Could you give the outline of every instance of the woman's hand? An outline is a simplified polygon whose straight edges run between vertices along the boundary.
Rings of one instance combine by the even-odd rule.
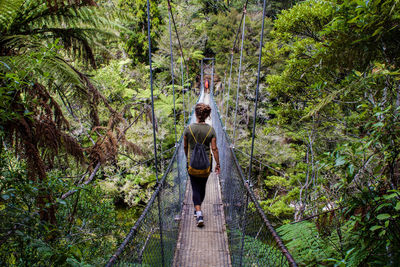
[[[215,171],[218,176],[220,173],[220,166],[218,163],[215,168]]]

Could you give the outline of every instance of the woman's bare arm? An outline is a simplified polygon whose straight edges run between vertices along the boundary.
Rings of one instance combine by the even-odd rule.
[[[184,149],[186,157],[187,159],[188,155],[188,141],[186,135],[184,137]]]
[[[215,170],[218,175],[220,172],[220,167],[219,154],[217,145],[215,136],[213,139],[212,137],[211,144],[211,148],[216,162],[216,166]]]

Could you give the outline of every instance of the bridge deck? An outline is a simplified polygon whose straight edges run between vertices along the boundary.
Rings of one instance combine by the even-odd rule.
[[[205,200],[202,205],[202,209],[204,216],[204,222],[205,226],[201,228],[197,227],[195,217],[193,216],[194,208],[192,200],[192,188],[188,180],[183,209],[179,235],[175,257],[173,266],[186,267],[208,267],[231,266],[225,222],[220,186],[218,176],[213,172],[210,176],[207,183]],[[208,103],[208,95],[205,95],[204,103]],[[211,120],[206,122],[211,124]]]

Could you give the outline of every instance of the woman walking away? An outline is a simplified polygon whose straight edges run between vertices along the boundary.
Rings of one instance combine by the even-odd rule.
[[[197,226],[200,227],[204,226],[203,214],[201,210],[201,205],[205,197],[206,185],[209,175],[212,169],[212,161],[211,150],[212,150],[216,164],[215,171],[218,175],[220,172],[220,166],[218,150],[216,140],[216,133],[212,126],[205,123],[205,120],[210,116],[211,108],[208,104],[200,103],[195,106],[195,114],[198,122],[190,124],[184,131],[184,147],[186,156],[188,160],[188,171],[192,187],[194,208],[195,208],[194,214],[197,220]]]

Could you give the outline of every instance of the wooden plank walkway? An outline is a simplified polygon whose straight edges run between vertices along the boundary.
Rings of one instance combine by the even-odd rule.
[[[180,267],[230,267],[231,265],[224,215],[219,179],[217,175],[213,172],[208,179],[205,199],[202,205],[202,210],[204,217],[204,227],[201,228],[197,227],[195,216],[193,216],[194,208],[192,200],[192,188],[188,180],[181,219],[180,229],[177,246],[175,253],[174,262],[173,266]],[[204,102],[209,103],[209,96],[205,94]],[[211,125],[211,121],[206,122]]]

